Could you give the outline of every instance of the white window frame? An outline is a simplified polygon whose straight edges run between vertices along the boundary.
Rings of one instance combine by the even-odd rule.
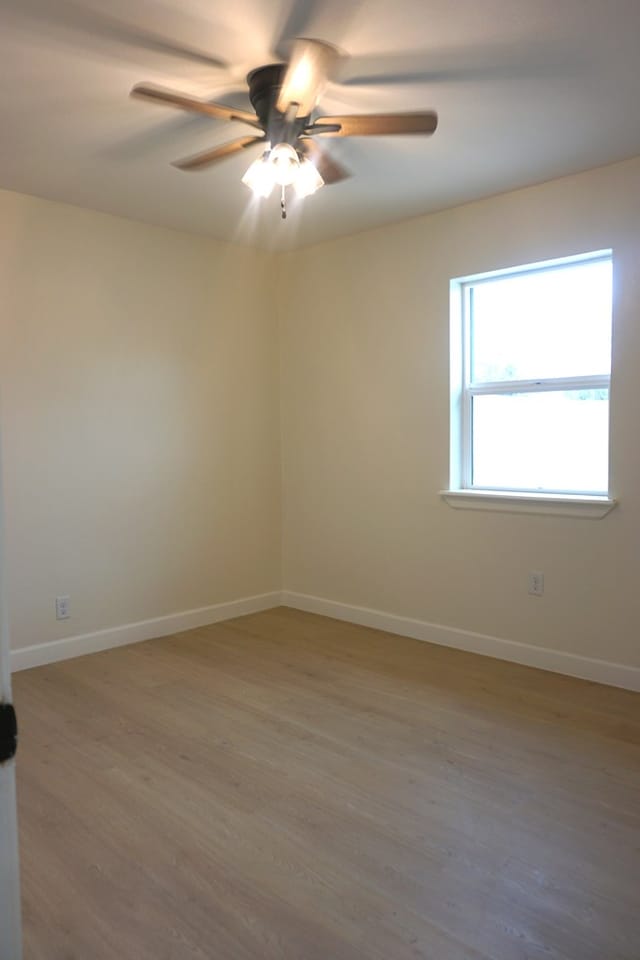
[[[567,512],[582,516],[604,516],[615,504],[608,491],[596,494],[577,491],[542,492],[531,489],[516,489],[504,487],[473,487],[472,482],[472,406],[474,397],[485,395],[506,395],[516,393],[536,393],[549,391],[610,389],[611,375],[603,375],[471,383],[471,300],[473,287],[512,275],[523,275],[544,272],[586,262],[612,262],[612,251],[607,249],[584,254],[541,262],[452,280],[450,285],[451,323],[451,451],[450,489],[440,492],[451,506],[478,509],[500,509],[512,512]]]

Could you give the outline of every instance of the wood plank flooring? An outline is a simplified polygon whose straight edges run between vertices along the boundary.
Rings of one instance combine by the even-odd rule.
[[[459,960],[640,960],[640,695],[438,647],[280,607],[218,625],[20,673],[13,678],[21,728],[18,774],[26,960]]]

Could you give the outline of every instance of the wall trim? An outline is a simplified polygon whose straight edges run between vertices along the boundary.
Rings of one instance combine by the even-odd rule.
[[[262,594],[105,629],[81,635],[73,636],[16,649],[10,651],[10,663],[12,672],[39,666],[120,646],[156,638],[272,608],[281,603],[281,592],[275,591]]]
[[[294,609],[317,614],[395,634],[566,675],[640,692],[640,668],[569,653],[406,617],[377,610],[289,591],[267,593],[132,623],[17,649],[10,651],[10,669],[14,672],[204,626],[283,605]]]
[[[640,668],[578,655],[432,623],[362,607],[284,590],[281,604],[292,608],[325,616],[420,640],[570,676],[640,692]]]

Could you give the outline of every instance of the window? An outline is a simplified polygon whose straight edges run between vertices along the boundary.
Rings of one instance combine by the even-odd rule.
[[[564,260],[543,263],[452,282],[452,487],[459,490],[538,495],[608,496],[609,401],[612,313],[612,261],[611,250]]]

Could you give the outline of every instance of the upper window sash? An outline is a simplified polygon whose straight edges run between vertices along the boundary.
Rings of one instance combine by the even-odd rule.
[[[460,312],[462,343],[461,359],[462,363],[462,386],[483,382],[489,383],[481,370],[476,370],[474,380],[475,353],[477,348],[481,365],[486,361],[485,332],[475,328],[475,315],[480,308],[474,303],[476,291],[506,281],[529,277],[544,276],[594,267],[600,264],[612,265],[612,251],[599,251],[594,254],[587,254],[557,261],[535,264],[528,268],[514,268],[454,281],[457,286],[457,300]],[[593,363],[594,355],[592,351],[582,370],[569,362],[566,369],[562,370],[562,364],[552,364],[556,369],[523,370],[523,379],[537,384],[539,380],[552,379],[600,376],[610,376],[610,343],[607,355],[602,354],[602,363]],[[513,318],[514,328],[518,329],[522,323],[522,318],[518,316],[519,311],[514,306],[515,314]],[[487,303],[483,300],[481,317],[486,317]],[[499,382],[502,373],[496,370],[497,377],[491,377],[491,382]],[[513,377],[504,377],[516,384],[517,380]],[[558,296],[562,296],[562,285]],[[604,327],[601,332],[604,337]]]
[[[546,261],[541,261],[524,268],[519,266],[497,270],[459,281],[463,287],[469,288],[501,279],[517,276],[524,276],[542,273],[548,273],[559,270],[602,262],[611,262],[612,258],[611,248],[599,251]]]

